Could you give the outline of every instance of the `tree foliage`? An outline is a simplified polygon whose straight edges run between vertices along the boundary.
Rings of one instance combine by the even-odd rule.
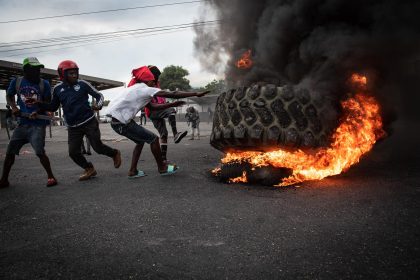
[[[223,92],[226,91],[226,87],[225,80],[221,79],[222,80],[217,80],[215,79],[203,87],[196,88],[195,90],[198,91],[205,91],[209,90],[212,92],[209,94],[213,95],[214,94],[218,95]]]
[[[207,90],[211,90],[212,92],[212,94],[219,94],[226,90],[226,85],[224,80],[218,80],[214,79],[213,81],[209,83],[204,87],[206,91]]]
[[[189,75],[189,71],[185,69],[181,66],[177,66],[171,65],[164,68],[159,78],[160,86],[162,89],[179,90],[188,90],[191,88],[190,83],[190,81],[185,77]]]

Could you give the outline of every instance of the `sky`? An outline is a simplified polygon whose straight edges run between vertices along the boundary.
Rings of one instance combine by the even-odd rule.
[[[75,61],[78,65],[82,74],[120,81],[127,83],[131,77],[131,69],[144,65],[152,64],[162,68],[169,65],[178,65],[187,69],[190,74],[188,78],[192,87],[203,86],[215,79],[222,78],[213,73],[206,72],[201,66],[194,52],[193,41],[195,35],[191,27],[183,31],[174,32],[152,36],[115,38],[111,38],[112,42],[89,42],[79,48],[65,42],[57,43],[64,44],[49,48],[33,49],[10,52],[4,52],[4,48],[0,48],[0,59],[21,63],[26,56],[35,56],[48,68],[56,69],[58,64],[63,60],[69,59]],[[203,9],[204,3],[191,3],[187,4],[148,8],[66,17],[10,23],[0,23],[0,44],[19,41],[44,39],[68,36],[76,36],[95,33],[110,32],[143,28],[190,23],[198,20],[201,9]],[[38,1],[28,0],[0,0],[0,22],[32,18],[114,9],[182,2],[187,0],[144,0],[136,1],[120,0],[116,1],[104,0],[42,0]],[[106,99],[112,100],[120,89],[103,91]],[[4,102],[4,94],[1,94],[0,102]]]

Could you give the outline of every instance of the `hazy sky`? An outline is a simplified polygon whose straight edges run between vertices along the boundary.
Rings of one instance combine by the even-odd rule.
[[[79,47],[58,41],[57,44],[64,44],[48,48],[24,50],[12,52],[4,52],[5,48],[0,48],[0,59],[22,63],[23,58],[30,56],[36,56],[46,67],[55,69],[61,60],[70,59],[78,63],[81,74],[94,76],[126,82],[131,78],[131,70],[141,65],[154,64],[161,68],[172,64],[182,66],[189,70],[190,74],[188,78],[192,86],[203,86],[217,77],[213,74],[203,71],[193,51],[193,43],[194,33],[191,28],[183,31],[144,37],[136,37],[112,38],[113,42],[88,42],[79,44],[90,44]],[[0,23],[0,44],[18,41],[44,39],[61,37],[153,27],[191,23],[198,19],[199,12],[204,3],[192,3],[180,5],[130,10],[31,21],[10,23]],[[186,0],[146,0],[134,1],[120,0],[116,1],[104,0],[54,0],[42,0],[38,1],[28,0],[0,0],[0,22],[23,19],[114,9],[181,2]],[[107,94],[112,100],[114,90]]]

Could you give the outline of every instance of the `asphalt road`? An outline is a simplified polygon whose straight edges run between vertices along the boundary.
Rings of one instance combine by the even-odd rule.
[[[95,154],[89,157],[99,173],[96,178],[83,182],[76,180],[82,171],[67,157],[66,131],[61,128],[53,128],[53,139],[48,139],[47,148],[59,185],[53,188],[45,188],[46,175],[30,147],[25,145],[23,154],[17,158],[11,174],[11,187],[0,190],[0,279],[419,279],[420,255],[419,205],[420,191],[420,152],[417,124],[404,128],[397,128],[389,138],[375,146],[374,150],[346,173],[319,181],[303,183],[296,187],[275,188],[250,185],[221,183],[208,172],[218,164],[222,154],[209,146],[208,127],[203,127],[204,137],[198,141],[183,140],[180,144],[169,143],[169,158],[181,166],[181,172],[172,176],[159,176],[149,148],[145,147],[139,167],[147,173],[147,177],[131,180],[126,175],[133,145],[114,134],[105,123],[101,129],[107,144],[122,150],[123,164],[119,170],[113,168],[111,159]],[[0,130],[0,161],[4,162],[4,154],[7,143],[5,130]]]

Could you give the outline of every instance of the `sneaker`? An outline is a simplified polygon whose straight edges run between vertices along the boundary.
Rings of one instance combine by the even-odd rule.
[[[54,186],[58,184],[57,180],[53,177],[52,178],[48,178],[46,186],[49,187],[50,187]]]
[[[176,144],[180,142],[187,134],[189,132],[185,131],[183,132],[179,132],[175,135],[174,140],[174,141]]]
[[[84,173],[79,177],[79,181],[82,181],[90,179],[92,177],[96,176],[97,174],[97,173],[93,166],[91,167],[86,168]]]
[[[114,167],[117,168],[119,168],[121,164],[121,153],[118,149],[117,152],[114,156],[113,159],[114,163]]]

